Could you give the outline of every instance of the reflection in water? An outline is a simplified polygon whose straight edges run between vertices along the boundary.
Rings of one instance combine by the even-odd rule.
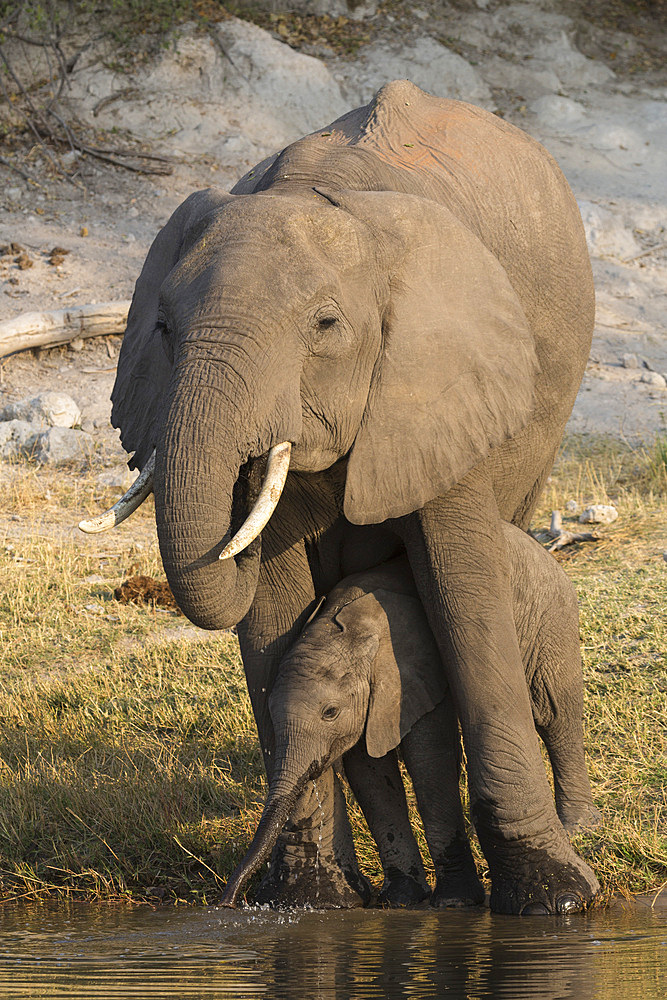
[[[492,916],[487,910],[324,913],[297,911],[283,914],[254,909],[242,911],[91,907],[73,905],[66,907],[5,908],[0,914],[0,996],[16,998],[81,998],[178,997],[184,1000],[264,997],[285,1000],[361,1000],[448,997],[464,1000],[525,1000],[663,1000],[667,994],[667,913],[644,908],[620,909],[569,918],[517,918]]]

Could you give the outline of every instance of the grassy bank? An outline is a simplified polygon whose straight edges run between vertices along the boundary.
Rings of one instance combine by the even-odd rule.
[[[235,638],[230,633],[204,637],[172,611],[117,604],[112,593],[127,571],[161,575],[149,505],[111,537],[85,539],[55,527],[58,516],[66,527],[113,497],[100,495],[92,469],[76,474],[42,473],[23,465],[0,481],[0,502],[6,514],[0,538],[0,900],[46,897],[211,900],[245,849],[258,818],[263,797],[262,768]],[[565,549],[560,558],[579,589],[586,682],[586,733],[594,797],[605,818],[600,829],[577,838],[577,849],[590,860],[607,893],[656,890],[667,881],[666,807],[667,569],[667,454],[571,443],[558,462],[534,525],[546,527],[550,510],[567,502],[615,501],[620,516],[598,542]],[[363,869],[377,882],[381,870],[358,810],[352,809]]]

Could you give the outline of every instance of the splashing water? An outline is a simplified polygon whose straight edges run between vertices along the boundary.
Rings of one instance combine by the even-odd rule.
[[[320,861],[322,849],[324,817],[324,812],[317,785],[316,781],[313,779],[313,786],[317,803],[319,808],[320,818],[316,857],[316,865],[315,869],[316,875],[316,899],[319,899],[320,891]]]

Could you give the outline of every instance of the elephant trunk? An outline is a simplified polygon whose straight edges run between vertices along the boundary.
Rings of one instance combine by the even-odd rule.
[[[238,895],[242,888],[268,858],[284,825],[289,817],[308,778],[308,772],[295,780],[285,776],[282,768],[280,774],[272,784],[259,825],[247,853],[231,875],[220,901],[220,905],[231,908],[235,907]]]
[[[157,528],[162,558],[169,583],[180,608],[198,626],[208,629],[228,628],[240,621],[248,611],[254,596],[259,568],[260,549],[258,541],[235,557],[220,561],[220,553],[232,534],[232,520],[235,506],[245,513],[245,499],[238,473],[251,452],[247,402],[223,365],[204,358],[183,364],[173,381],[161,439],[157,446],[154,484]]]

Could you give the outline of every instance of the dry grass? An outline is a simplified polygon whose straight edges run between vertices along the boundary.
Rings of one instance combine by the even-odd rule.
[[[235,637],[223,633],[196,642],[200,635],[172,611],[117,604],[111,594],[129,569],[157,577],[160,571],[150,508],[110,537],[84,539],[70,527],[113,497],[98,489],[92,469],[45,473],[19,465],[0,481],[0,501],[8,515],[0,539],[0,716],[0,899],[45,897],[211,899],[249,842],[263,799],[262,767]],[[579,588],[586,683],[586,731],[594,797],[605,817],[601,829],[577,838],[577,848],[591,861],[607,893],[648,892],[667,881],[666,807],[667,565],[661,553],[667,546],[667,448],[648,453],[602,444],[585,447],[571,441],[557,464],[535,524],[546,527],[551,509],[565,504],[614,501],[621,515],[598,542],[563,550],[561,560]],[[352,808],[362,867],[377,882],[381,876],[378,860],[357,807]],[[66,527],[53,528],[59,516]]]

